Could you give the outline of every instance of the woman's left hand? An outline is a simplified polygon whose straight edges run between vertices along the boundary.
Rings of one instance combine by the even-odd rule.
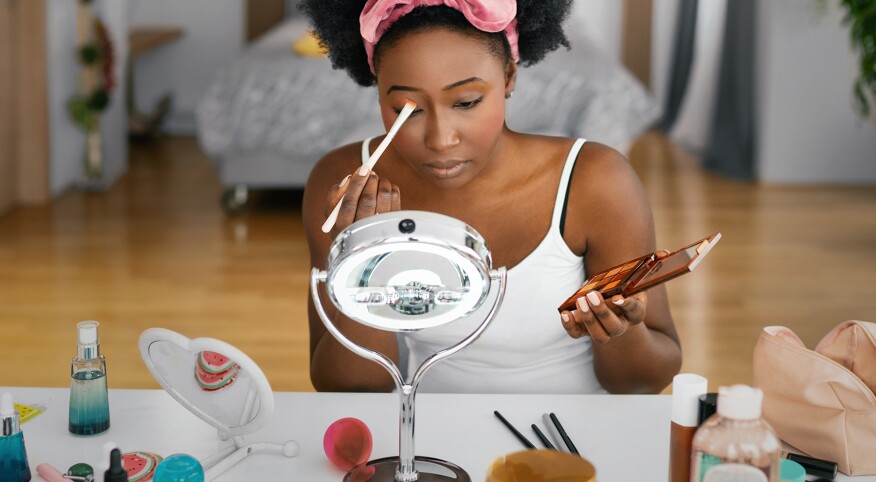
[[[576,302],[577,309],[571,311],[562,311],[561,316],[563,326],[571,337],[576,339],[589,334],[593,341],[600,343],[607,343],[612,339],[623,335],[631,327],[642,323],[645,317],[647,296],[644,291],[627,298],[617,295],[610,300],[604,300],[600,292],[592,291],[581,297]]]

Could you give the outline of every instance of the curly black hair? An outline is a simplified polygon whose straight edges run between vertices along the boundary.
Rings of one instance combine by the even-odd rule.
[[[313,28],[322,45],[327,49],[334,69],[344,69],[359,84],[365,86],[375,85],[376,79],[370,69],[359,27],[359,16],[367,0],[303,0],[300,7],[310,19]],[[517,0],[517,26],[519,37],[518,46],[521,66],[525,67],[536,63],[544,58],[546,54],[562,46],[570,49],[570,44],[563,31],[562,24],[568,15],[573,0]],[[460,12],[445,6],[417,8],[394,23],[381,38],[375,48],[374,63],[378,66],[381,50],[412,32],[443,28],[468,35],[483,42],[492,51],[505,61],[510,61],[510,48],[503,32],[491,33],[480,31],[470,24]]]

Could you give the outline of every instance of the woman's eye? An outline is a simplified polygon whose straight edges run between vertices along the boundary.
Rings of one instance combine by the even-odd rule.
[[[464,110],[473,108],[474,107],[481,102],[482,98],[482,97],[470,101],[460,102],[454,106]]]
[[[410,115],[413,116],[418,114],[422,112],[422,111],[423,110],[418,108],[413,111],[412,111]],[[401,113],[401,109],[397,109],[393,108],[394,112],[398,115],[402,114]]]

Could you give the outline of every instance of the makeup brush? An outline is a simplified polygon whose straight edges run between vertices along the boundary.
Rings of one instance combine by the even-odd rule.
[[[378,159],[383,153],[402,125],[416,108],[416,103],[410,100],[406,100],[405,105],[402,109],[398,117],[391,127],[383,140],[372,154],[368,160],[359,170],[359,175],[368,175],[375,165]],[[326,233],[330,232],[336,222],[344,196],[342,196],[327,219],[322,227],[322,231]]]

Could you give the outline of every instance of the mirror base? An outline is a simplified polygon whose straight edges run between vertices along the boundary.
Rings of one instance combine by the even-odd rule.
[[[420,482],[471,482],[471,478],[463,469],[452,463],[434,458],[417,456],[414,461],[419,476],[416,480]],[[344,482],[394,482],[397,469],[399,465],[399,457],[386,457],[369,461],[365,467],[374,467],[375,471],[371,477],[363,475],[361,469],[354,469],[345,475]]]

